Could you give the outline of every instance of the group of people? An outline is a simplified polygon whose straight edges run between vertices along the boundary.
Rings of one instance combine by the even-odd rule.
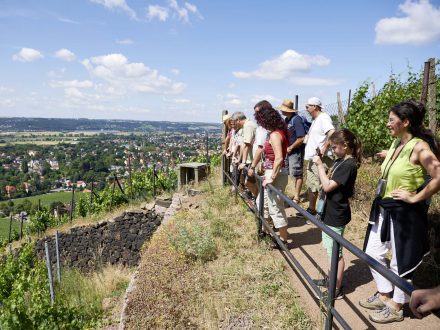
[[[290,176],[294,183],[293,202],[299,204],[305,173],[308,202],[307,213],[319,218],[332,230],[342,236],[346,226],[351,221],[350,199],[353,195],[355,183],[362,156],[362,145],[358,137],[348,129],[336,130],[329,115],[325,113],[320,98],[312,97],[306,102],[306,109],[312,119],[311,124],[299,114],[292,101],[286,100],[276,109],[266,100],[258,102],[254,107],[255,122],[249,119],[241,112],[223,116],[223,121],[228,129],[223,152],[232,162],[236,169],[246,174],[237,176],[250,197],[257,198],[260,193],[255,178],[255,172],[263,176],[264,202],[264,218],[278,230],[281,241],[288,243],[288,226],[284,202],[277,194],[266,186],[270,184],[284,193]],[[427,215],[430,197],[440,190],[440,148],[434,134],[423,126],[425,107],[416,101],[409,100],[396,105],[389,110],[387,128],[394,139],[389,149],[377,153],[384,159],[379,180],[371,210],[363,250],[370,256],[385,266],[387,254],[391,251],[392,257],[389,268],[400,277],[410,281],[415,270],[429,252],[429,244],[427,228]],[[372,268],[371,270],[377,289],[375,294],[359,301],[360,305],[372,311],[369,317],[373,322],[386,323],[404,320],[402,306],[409,301],[409,296]],[[440,308],[440,287],[429,290],[416,290],[410,306],[415,316],[422,317],[429,308]],[[335,299],[343,298],[343,276],[345,265],[341,247],[339,257]],[[330,259],[334,240],[322,231],[322,243]],[[328,287],[328,276],[314,282],[319,286]]]

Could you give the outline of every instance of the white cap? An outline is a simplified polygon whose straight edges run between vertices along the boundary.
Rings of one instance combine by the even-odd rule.
[[[322,110],[323,106],[322,108],[322,103],[320,99],[316,97],[313,97],[309,98],[306,104],[308,105],[312,105],[319,106]]]

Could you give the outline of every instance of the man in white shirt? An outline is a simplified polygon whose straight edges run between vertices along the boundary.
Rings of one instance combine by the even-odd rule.
[[[309,131],[304,141],[306,144],[304,158],[307,162],[307,174],[306,183],[308,191],[309,206],[307,210],[310,214],[315,215],[316,213],[316,203],[320,187],[319,176],[317,166],[312,161],[313,156],[317,155],[321,155],[326,171],[333,163],[331,150],[329,152],[329,138],[335,130],[330,117],[327,113],[322,112],[322,104],[320,99],[316,97],[313,97],[307,100],[306,108],[313,120]]]

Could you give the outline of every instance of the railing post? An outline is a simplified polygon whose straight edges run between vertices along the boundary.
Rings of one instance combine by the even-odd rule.
[[[265,195],[264,189],[262,184],[262,180],[258,180],[258,185],[259,193],[258,198],[259,196],[258,203],[258,233],[259,237],[262,237],[263,233],[263,227],[262,229],[263,224],[262,223],[262,219],[264,216],[264,193]]]
[[[237,204],[238,200],[238,179],[237,179],[239,176],[238,166],[234,164],[234,183],[233,183],[235,191],[235,201]]]
[[[224,156],[223,154],[221,167],[222,169],[221,177],[222,185],[224,186],[226,182],[225,172],[227,163],[225,154]],[[224,144],[227,134],[227,128],[224,122],[223,121],[223,117],[228,114],[228,111],[227,110],[223,110],[222,113],[222,120],[221,118],[222,126],[222,140]],[[228,146],[224,146],[226,150],[226,148]]]
[[[334,300],[336,289],[337,274],[338,270],[339,254],[340,245],[337,241],[333,240],[332,254],[331,259],[330,275],[329,280],[329,284],[327,300],[326,302],[327,316],[325,329],[328,330],[332,329],[333,321],[333,315],[331,310],[334,306]]]

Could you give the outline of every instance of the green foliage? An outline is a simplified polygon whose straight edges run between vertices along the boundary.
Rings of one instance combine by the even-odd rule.
[[[389,111],[394,105],[402,101],[413,99],[420,99],[422,83],[422,74],[412,72],[410,68],[405,79],[399,75],[391,74],[387,83],[380,90],[375,97],[370,95],[369,96],[370,82],[365,82],[358,88],[354,94],[346,120],[345,126],[357,134],[363,144],[365,153],[370,155],[382,149],[387,149],[391,142],[391,138],[386,127]]]
[[[192,227],[179,222],[177,226],[176,236],[172,237],[171,242],[170,242],[175,249],[186,257],[191,260],[197,260],[205,262],[215,259],[217,255],[217,246],[213,236],[210,232],[208,227],[204,226]]]
[[[102,312],[100,308],[87,303],[72,303],[67,290],[57,290],[55,304],[51,304],[48,286],[48,278],[45,265],[33,255],[33,245],[26,245],[17,258],[9,256],[0,268],[0,299],[1,303],[0,312],[0,329],[81,329],[94,325],[100,317]],[[79,288],[77,279],[71,287]]]
[[[29,227],[31,233],[44,232],[47,228],[52,227],[56,224],[56,221],[51,211],[47,209],[44,208],[39,211],[38,211],[31,217]]]

